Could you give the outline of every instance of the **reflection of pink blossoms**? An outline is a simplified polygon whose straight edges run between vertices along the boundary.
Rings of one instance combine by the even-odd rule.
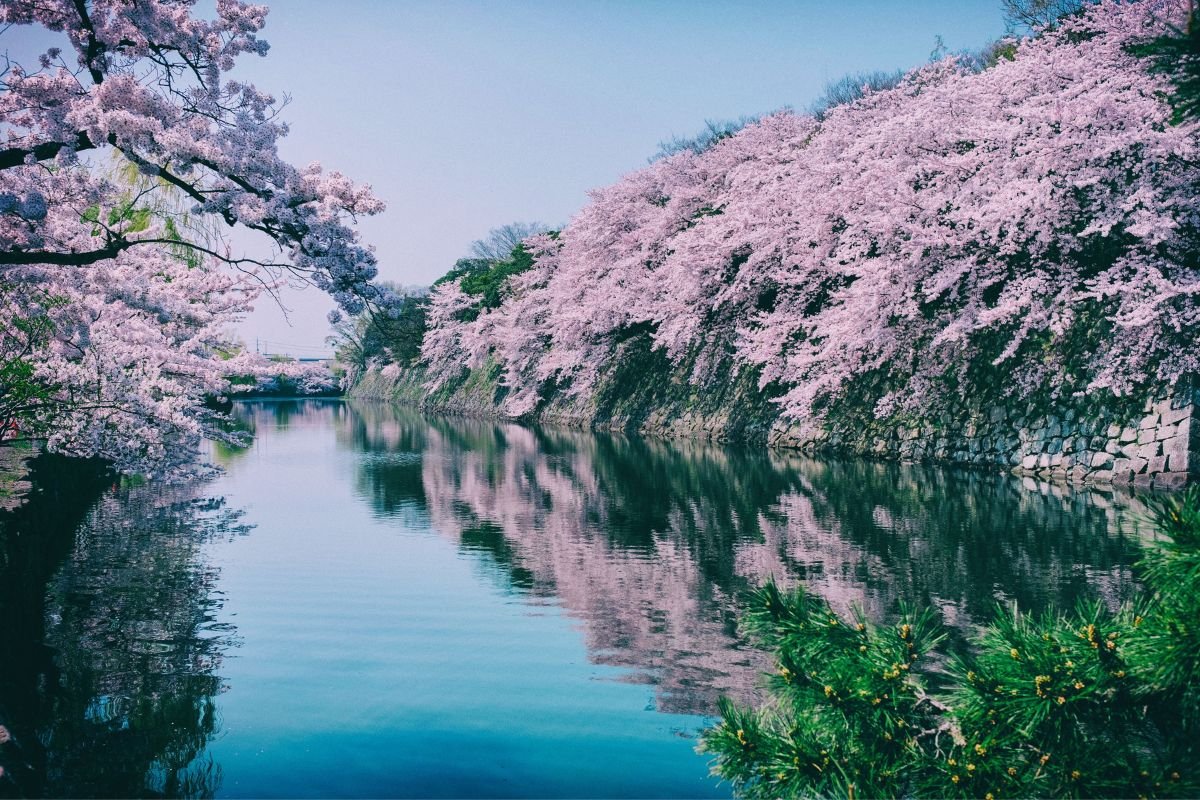
[[[694,358],[693,380],[702,383],[731,343],[741,361],[761,368],[761,382],[783,385],[782,411],[804,419],[822,399],[836,397],[858,376],[881,370],[892,387],[876,409],[882,414],[933,408],[955,399],[944,387],[968,363],[991,360],[1010,371],[1013,392],[1047,384],[1068,394],[1096,387],[1123,393],[1144,381],[1169,381],[1200,368],[1196,340],[1200,278],[1196,263],[1200,150],[1195,123],[1170,126],[1169,84],[1125,48],[1183,21],[1189,4],[1181,0],[1126,3],[1105,2],[1016,48],[1015,56],[977,74],[951,58],[914,71],[897,87],[829,111],[821,121],[789,114],[771,116],[702,152],[674,154],[599,190],[556,240],[542,240],[535,268],[509,282],[510,296],[501,306],[464,323],[454,313],[462,294],[452,285],[433,295],[425,354],[437,382],[492,355],[512,387],[507,410],[519,414],[532,409],[547,378],[580,392],[592,387],[621,333],[640,325],[651,329],[654,343],[678,362]],[[1093,307],[1106,323],[1091,352],[1068,358],[1052,344],[1081,325],[1098,325]],[[1029,358],[1032,341],[1053,343]],[[1070,384],[1068,366],[1087,377]]]

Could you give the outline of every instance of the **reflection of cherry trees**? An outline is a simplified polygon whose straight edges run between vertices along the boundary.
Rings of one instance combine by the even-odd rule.
[[[1069,604],[1080,596],[1098,596],[1114,605],[1133,580],[1127,565],[1136,557],[1141,505],[1135,498],[1071,492],[1046,484],[983,473],[858,462],[819,462],[798,458],[788,465],[802,479],[799,488],[780,497],[777,520],[763,519],[763,544],[741,551],[758,573],[786,576],[817,585],[835,605],[844,608],[855,601],[877,615],[890,613],[899,599],[936,603],[950,621],[985,619],[994,602],[1014,599],[1027,608]]]
[[[1084,594],[1114,602],[1131,581],[1128,565],[1137,555],[1137,527],[1127,499],[1065,492],[1001,476],[894,465],[824,462],[746,451],[462,419],[425,419],[415,412],[383,406],[354,406],[338,430],[344,444],[362,451],[356,477],[360,492],[380,514],[426,513],[436,529],[478,557],[489,559],[508,573],[514,590],[555,598],[579,620],[595,662],[633,668],[635,677],[657,683],[663,710],[709,712],[718,694],[746,695],[755,684],[762,665],[743,647],[734,626],[741,594],[771,574],[785,582],[803,581],[842,608],[855,602],[877,616],[893,614],[899,601],[935,602],[949,623],[962,627],[988,616],[995,601],[1012,597],[1028,607],[1068,604]]]
[[[220,769],[202,754],[208,739],[218,727],[214,698],[222,687],[216,672],[223,652],[232,644],[232,630],[214,621],[220,604],[214,592],[217,572],[205,562],[201,549],[208,539],[242,533],[237,514],[225,508],[223,501],[198,499],[191,493],[146,485],[110,489],[90,508],[48,530],[36,530],[62,560],[52,575],[42,574],[44,605],[10,609],[16,614],[40,613],[40,620],[28,620],[37,636],[16,642],[19,652],[2,685],[14,693],[0,702],[21,748],[8,765],[20,793],[65,796],[211,796],[220,784]],[[16,514],[2,523],[10,534],[24,521]]]

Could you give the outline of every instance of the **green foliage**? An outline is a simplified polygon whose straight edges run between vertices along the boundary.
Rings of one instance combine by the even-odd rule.
[[[1188,493],[1159,503],[1155,518],[1165,540],[1150,547],[1141,565],[1147,589],[1143,597],[1113,612],[1096,603],[1083,604],[1070,613],[1023,615],[1014,605],[998,610],[995,620],[977,636],[969,653],[954,657],[937,651],[943,639],[931,611],[904,611],[896,626],[878,626],[856,614],[849,623],[832,612],[828,604],[799,590],[786,594],[770,583],[754,595],[744,616],[745,629],[777,654],[777,673],[769,679],[770,700],[758,710],[722,703],[720,723],[705,733],[700,749],[715,756],[713,769],[746,797],[910,796],[957,797],[1193,797],[1200,788],[1197,739],[1200,702],[1200,489]]]
[[[372,360],[379,359],[404,366],[411,366],[419,360],[421,344],[427,327],[426,320],[429,298],[424,295],[409,295],[402,298],[399,305],[387,313],[369,312],[357,318],[347,319],[335,326],[335,335],[328,340],[334,347],[339,361],[361,370]]]
[[[427,296],[410,296],[405,298],[398,310],[392,315],[373,319],[371,333],[378,341],[380,346],[386,349],[392,361],[405,366],[415,364],[420,356],[421,345],[427,327],[426,318],[429,302]]]
[[[464,258],[456,262],[455,267],[435,282],[437,285],[461,278],[460,287],[465,294],[481,297],[479,301],[468,313],[473,320],[482,310],[497,308],[503,299],[503,293],[509,277],[525,272],[533,266],[533,257],[522,244],[516,244],[507,259],[499,260],[476,258]]]
[[[729,703],[722,704],[723,723],[705,735],[703,749],[717,754],[718,771],[749,797],[808,796],[885,796],[902,780],[917,743],[914,734],[933,725],[935,711],[913,666],[944,639],[929,611],[907,615],[895,626],[877,626],[856,613],[848,622],[833,612],[825,601],[799,590],[786,594],[769,582],[752,600],[743,620],[748,631],[776,650],[778,661],[770,686],[776,703],[758,711],[737,708]]]
[[[1147,681],[1170,697],[1177,705],[1188,734],[1194,736],[1200,733],[1200,487],[1193,487],[1188,493],[1165,501],[1156,510],[1156,523],[1167,538],[1145,556],[1143,566],[1147,583],[1155,588],[1160,604],[1168,613],[1147,615],[1143,633],[1137,644],[1145,650],[1142,656],[1148,668]]]
[[[1175,86],[1175,91],[1169,99],[1174,109],[1174,123],[1179,123],[1200,118],[1200,14],[1194,4],[1186,26],[1182,29],[1174,29],[1169,33],[1133,49],[1134,54],[1148,58],[1152,63],[1151,71],[1170,76]]]
[[[422,343],[427,327],[426,317],[429,303],[427,294],[406,294],[398,307],[387,313],[369,313],[335,326],[335,335],[329,339],[341,361],[363,371],[372,360],[409,367],[418,363]],[[474,243],[478,253],[508,252],[504,259],[482,256],[459,259],[451,270],[435,281],[434,286],[461,279],[460,287],[465,294],[478,297],[479,301],[461,313],[464,321],[474,320],[485,310],[499,307],[503,300],[509,278],[529,270],[534,264],[533,256],[519,241],[509,249],[509,243],[517,237],[542,230],[541,225],[515,223],[493,231],[489,239]]]
[[[188,244],[182,234],[174,217],[169,216],[165,219],[164,230],[164,237],[175,243],[170,246],[172,254],[193,269],[199,268],[203,264],[204,254]],[[188,220],[185,215],[182,219],[184,225],[188,225]]]
[[[174,257],[194,269],[203,266],[206,250],[220,239],[209,223],[198,219],[187,209],[191,199],[163,180],[142,175],[136,164],[119,158],[112,169],[111,178],[129,190],[116,198],[116,204],[106,210],[95,204],[88,206],[81,214],[81,221],[91,224],[90,234],[95,237],[128,236],[149,231],[152,226],[159,223],[162,227],[159,236],[168,241],[167,248]]]
[[[101,236],[107,230],[119,230],[124,234],[138,233],[147,230],[154,216],[153,208],[135,205],[132,196],[127,196],[117,205],[109,209],[107,214],[102,214],[100,207],[96,205],[89,206],[81,216],[82,221],[92,223],[91,236]],[[103,216],[104,226],[100,225]]]
[[[47,381],[37,370],[35,355],[48,342],[55,332],[55,325],[50,312],[65,305],[67,301],[63,297],[38,290],[27,296],[19,292],[18,288],[0,283],[0,303],[8,308],[9,312],[0,323],[0,443],[17,431],[20,438],[27,438],[30,433],[28,418],[35,411],[55,403],[57,386]]]

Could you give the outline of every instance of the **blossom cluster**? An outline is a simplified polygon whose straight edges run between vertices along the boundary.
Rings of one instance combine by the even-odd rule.
[[[375,284],[376,255],[357,238],[355,220],[384,210],[370,189],[316,163],[297,168],[280,157],[277,146],[287,131],[275,98],[227,75],[242,54],[265,55],[268,44],[259,37],[268,9],[238,0],[217,0],[212,20],[195,14],[195,0],[0,0],[0,25],[9,31],[33,24],[63,35],[64,48],[50,48],[32,64],[9,63],[0,78],[0,415],[7,428],[44,439],[55,451],[107,457],[123,469],[160,475],[192,460],[201,435],[222,435],[220,423],[204,406],[205,395],[222,395],[228,386],[219,356],[228,350],[226,329],[260,292],[295,274],[326,291],[350,314],[391,304],[391,293]],[[265,258],[235,256],[221,232],[237,226],[269,237],[276,255]]]
[[[684,150],[591,193],[591,202],[555,237],[534,237],[535,267],[509,280],[504,303],[471,319],[460,312],[466,300],[454,281],[433,293],[424,353],[434,385],[494,358],[504,370],[509,414],[534,410],[546,385],[581,393],[593,388],[622,340],[641,331],[703,386],[722,359],[753,367],[788,417],[809,421],[868,378],[876,414],[925,413],[979,389],[979,375],[1002,376],[1001,392],[1075,394],[1101,389],[1123,395],[1148,382],[1170,382],[1200,367],[1194,343],[1200,322],[1198,253],[1200,152],[1196,123],[1171,124],[1170,83],[1129,50],[1187,18],[1186,0],[1106,1],[1018,43],[985,70],[951,56],[910,72],[898,85],[824,111],[820,118],[789,113],[771,115],[699,153]]]
[[[187,474],[204,436],[231,440],[204,399],[226,393],[228,382],[216,354],[227,345],[226,322],[249,307],[258,291],[244,276],[189,264],[145,249],[126,252],[102,269],[70,269],[34,266],[6,269],[0,289],[0,361],[4,366],[5,394],[0,400],[0,410],[6,429],[21,438],[42,438],[50,450],[76,456],[105,458],[121,469],[159,478]],[[23,375],[25,391],[13,385]]]

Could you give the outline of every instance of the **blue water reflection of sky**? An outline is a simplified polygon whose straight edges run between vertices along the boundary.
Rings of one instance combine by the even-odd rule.
[[[222,769],[221,797],[370,796],[462,797],[471,796],[719,796],[723,793],[706,774],[705,759],[692,751],[703,717],[656,712],[653,686],[630,682],[628,670],[590,663],[581,628],[552,600],[524,596],[492,568],[431,529],[423,512],[380,517],[354,493],[354,460],[371,455],[340,450],[330,429],[297,424],[280,431],[259,427],[254,448],[230,464],[228,473],[212,490],[247,511],[245,521],[256,526],[250,535],[210,545],[212,563],[220,568],[225,620],[235,624],[241,645],[227,656],[220,671],[228,690],[219,698],[220,732],[207,751]]]

